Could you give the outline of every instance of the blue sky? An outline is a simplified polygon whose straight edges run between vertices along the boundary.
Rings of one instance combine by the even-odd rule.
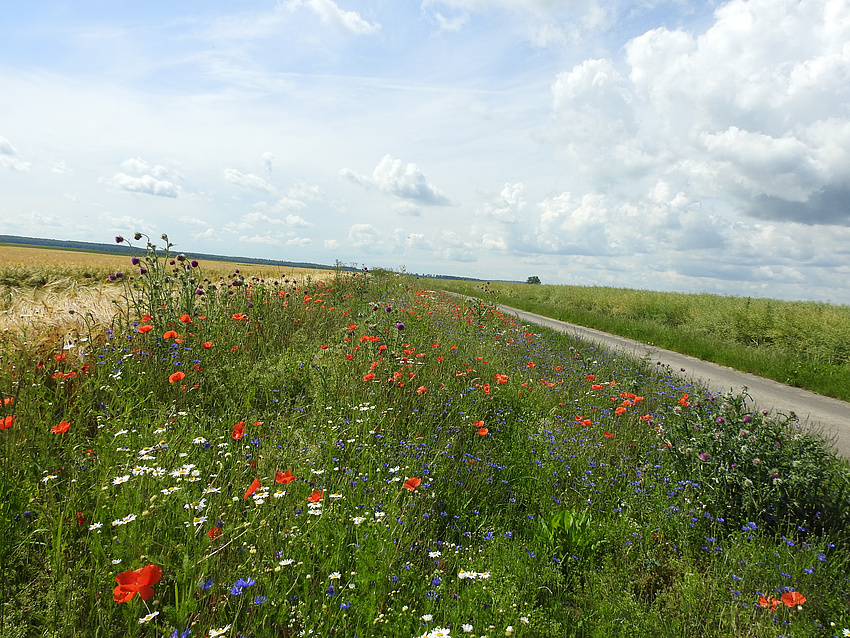
[[[545,283],[610,286],[850,303],[850,9],[849,0],[734,0],[727,2],[584,0],[253,0],[125,3],[51,0],[12,4],[0,21],[0,233],[102,242],[118,234],[166,232],[181,250],[331,264],[335,262],[492,279],[523,280],[535,274]]]

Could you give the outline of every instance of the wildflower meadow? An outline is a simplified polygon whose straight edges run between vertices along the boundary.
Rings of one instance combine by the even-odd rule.
[[[790,415],[752,411],[746,394],[711,395],[674,374],[517,321],[482,301],[420,288],[417,278],[393,272],[337,272],[300,280],[231,276],[209,280],[201,264],[137,233],[138,252],[117,279],[125,288],[112,320],[49,344],[27,332],[5,331],[0,342],[0,625],[1,636],[327,637],[668,636],[850,636],[850,470]]]

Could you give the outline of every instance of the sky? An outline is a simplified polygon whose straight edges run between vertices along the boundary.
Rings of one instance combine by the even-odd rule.
[[[0,28],[0,234],[100,242],[139,232],[168,236],[180,251],[256,257],[521,282],[534,275],[546,284],[617,287],[850,304],[850,0],[190,0],[129,3],[110,0],[29,0],[4,6]]]

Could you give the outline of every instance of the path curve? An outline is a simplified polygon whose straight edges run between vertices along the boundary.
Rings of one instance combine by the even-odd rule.
[[[675,373],[706,387],[711,393],[740,392],[745,385],[757,408],[783,413],[795,412],[801,423],[820,435],[828,442],[835,453],[845,458],[850,458],[850,403],[824,396],[692,357],[593,329],[553,319],[500,304],[499,310],[524,322],[529,322],[597,344],[607,349],[640,359],[647,359],[653,365],[668,366]]]

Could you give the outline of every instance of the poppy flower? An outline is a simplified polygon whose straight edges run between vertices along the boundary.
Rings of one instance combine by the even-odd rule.
[[[589,381],[595,381],[596,377],[592,374],[590,374],[586,376],[586,380]]]
[[[231,435],[234,440],[238,440],[245,436],[244,422],[240,421],[233,426],[232,435]]]
[[[422,483],[421,479],[416,477],[411,477],[406,479],[403,485],[403,488],[408,490],[413,491]]]
[[[311,495],[307,497],[307,500],[312,503],[317,503],[322,499],[324,490],[315,490]]]
[[[780,600],[772,597],[769,600],[762,595],[760,595],[758,605],[771,611],[775,610],[778,605],[781,604]]]
[[[221,528],[217,526],[213,526],[208,530],[207,535],[210,539],[214,539],[221,535],[223,533],[222,532]]]
[[[211,349],[213,344],[211,343],[213,342],[204,342],[201,344],[204,349]]]
[[[0,429],[6,429],[11,428],[13,424],[15,419],[15,415],[9,415],[0,419]]]
[[[371,372],[363,376],[363,381],[370,381],[375,378],[375,374]]]
[[[168,379],[170,383],[174,383],[181,380],[185,378],[185,373],[181,371],[179,371],[170,375]]]
[[[177,332],[173,330],[169,330],[162,334],[163,339],[168,339],[175,338],[179,335],[178,334]]]
[[[119,603],[128,602],[138,593],[141,598],[146,601],[154,594],[152,586],[161,580],[162,571],[159,566],[153,564],[149,564],[144,567],[134,570],[121,572],[116,576],[115,580],[118,584],[114,590],[114,600]]]
[[[603,435],[606,438],[614,438],[614,434],[606,431]]]
[[[530,369],[531,368],[535,367],[535,364],[532,362],[528,362],[526,365],[526,367]]]
[[[276,473],[275,478],[276,483],[283,483],[285,484],[297,479],[292,475],[291,471],[287,470],[286,472],[280,472]]]
[[[14,404],[14,397],[8,397],[3,400],[3,405],[10,405]]]
[[[257,491],[261,486],[261,484],[259,480],[255,478],[250,485],[243,497],[243,500],[247,499],[250,495]]]
[[[153,328],[153,326],[148,324],[138,326],[137,331],[140,333],[145,333],[151,331]]]
[[[794,591],[790,592],[786,592],[782,594],[781,599],[782,603],[789,607],[793,607],[805,603],[807,599],[801,593]]]
[[[417,394],[424,394],[428,392],[428,388],[424,386],[419,386],[417,389]]]
[[[191,316],[187,314],[184,314],[180,316],[179,320],[184,323],[191,323],[192,321]]]
[[[483,427],[478,429],[478,434],[483,437],[484,436],[488,433],[489,430],[487,428],[483,428]]]
[[[68,421],[62,420],[50,430],[53,433],[64,433],[69,430],[70,424]]]

